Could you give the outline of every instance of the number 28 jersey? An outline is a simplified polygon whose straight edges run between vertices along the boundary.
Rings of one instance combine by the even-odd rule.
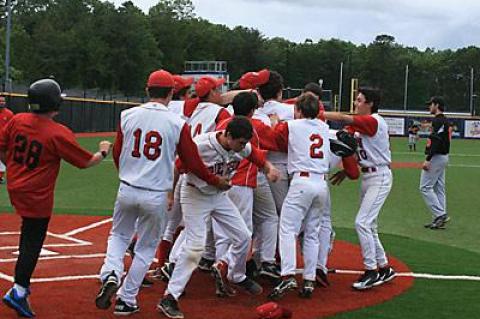
[[[29,217],[41,218],[50,216],[53,208],[54,189],[60,166],[61,158],[78,168],[85,168],[93,155],[78,144],[72,131],[66,127],[49,118],[30,113],[21,113],[14,116],[7,124],[0,133],[0,150],[6,151],[7,159],[8,183],[7,187],[10,194],[10,199],[17,213],[22,216]]]

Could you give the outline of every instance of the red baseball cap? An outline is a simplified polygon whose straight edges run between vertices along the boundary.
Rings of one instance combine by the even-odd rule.
[[[270,75],[270,71],[267,69],[263,69],[257,72],[248,72],[243,75],[242,76],[239,81],[240,90],[241,89],[254,89],[261,85],[265,84],[268,82]]]
[[[159,70],[152,72],[149,76],[147,83],[147,87],[158,87],[173,88],[174,86],[174,80],[172,74],[167,71],[163,70]]]
[[[205,97],[210,91],[215,89],[225,83],[225,79],[223,78],[216,78],[205,76],[206,77],[202,77],[196,82],[195,86],[195,90],[196,92],[199,97]]]
[[[174,93],[176,93],[182,89],[187,87],[191,86],[194,81],[194,78],[192,77],[183,77],[179,75],[173,75],[174,85]]]

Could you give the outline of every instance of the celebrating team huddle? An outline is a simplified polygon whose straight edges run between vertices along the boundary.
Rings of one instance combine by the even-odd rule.
[[[156,255],[158,260],[153,276],[169,282],[156,308],[168,318],[184,318],[179,302],[191,277],[197,268],[211,272],[218,297],[233,297],[241,291],[258,296],[268,289],[268,300],[278,300],[296,288],[301,298],[315,298],[314,289],[318,286],[329,287],[327,261],[333,242],[329,181],[338,186],[346,177],[357,180],[362,172],[360,205],[355,223],[361,246],[365,272],[351,286],[358,290],[369,289],[395,279],[395,272],[389,264],[377,231],[377,219],[392,186],[391,159],[387,123],[377,112],[380,102],[378,90],[360,87],[355,102],[356,113],[351,115],[325,111],[320,100],[321,88],[311,82],[298,98],[288,101],[282,99],[283,80],[281,74],[264,68],[258,72],[247,72],[237,83],[237,90],[221,94],[222,80],[203,76],[193,85],[193,80],[158,70],[150,74],[146,89],[150,102],[122,111],[112,154],[120,180],[105,260],[100,270],[101,286],[95,300],[96,308],[109,309],[114,302],[114,315],[129,315],[139,311],[137,296]],[[99,155],[84,153],[83,166],[96,164],[108,154],[110,145],[102,141]],[[301,284],[296,280],[298,247],[301,247],[304,265]],[[133,239],[132,263],[124,277],[124,257]],[[20,300],[13,287],[9,306],[18,311],[15,300]],[[328,121],[339,122],[345,126],[339,132],[329,128]],[[265,287],[256,282],[258,276],[269,278],[272,285]],[[6,134],[0,140],[0,151],[10,142]],[[187,95],[192,84],[195,90],[195,96]],[[33,317],[31,309],[23,315]],[[23,298],[28,303],[28,289]]]

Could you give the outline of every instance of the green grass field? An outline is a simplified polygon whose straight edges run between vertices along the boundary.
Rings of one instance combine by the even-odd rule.
[[[447,171],[447,200],[448,212],[452,219],[446,230],[428,231],[422,226],[431,218],[418,190],[420,175],[420,169],[394,169],[394,182],[392,191],[380,215],[379,228],[386,250],[406,263],[414,272],[444,275],[465,275],[480,276],[480,197],[477,192],[480,184],[480,141],[468,140],[453,140],[451,148],[450,165]],[[430,316],[437,318],[480,318],[480,281],[449,281],[417,279],[412,289],[399,297],[380,305],[348,313],[340,314],[334,318],[424,318]],[[112,161],[108,160],[94,168],[84,171],[73,168],[67,164],[63,164],[56,189],[55,211],[61,213],[104,215],[111,214],[118,184],[116,172]],[[339,187],[331,188],[334,225],[339,239],[357,242],[357,237],[353,229],[354,219],[358,206],[359,182],[346,181]],[[423,152],[425,140],[420,140],[416,153],[408,152],[405,138],[392,138],[393,160],[397,162],[423,162]],[[12,211],[5,188],[0,186],[0,211]],[[92,151],[96,149],[99,138],[81,138],[80,143]]]

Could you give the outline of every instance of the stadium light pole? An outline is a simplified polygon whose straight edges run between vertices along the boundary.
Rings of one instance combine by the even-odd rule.
[[[7,0],[6,3],[7,10],[7,14],[6,37],[5,61],[5,88],[4,86],[5,91],[10,92],[11,92],[10,69],[10,46],[11,24],[11,12],[12,14],[11,5],[11,0]]]
[[[340,65],[339,83],[339,91],[338,106],[338,110],[340,113],[341,109],[342,101],[343,76],[343,62],[341,62]]]
[[[408,111],[407,110],[408,92],[408,88],[409,70],[409,66],[407,63],[405,70],[405,76],[404,93],[404,112]]]
[[[470,101],[469,99],[470,105],[470,113],[473,117],[474,113],[473,108],[474,91],[474,69],[475,68],[471,67],[470,72]]]

